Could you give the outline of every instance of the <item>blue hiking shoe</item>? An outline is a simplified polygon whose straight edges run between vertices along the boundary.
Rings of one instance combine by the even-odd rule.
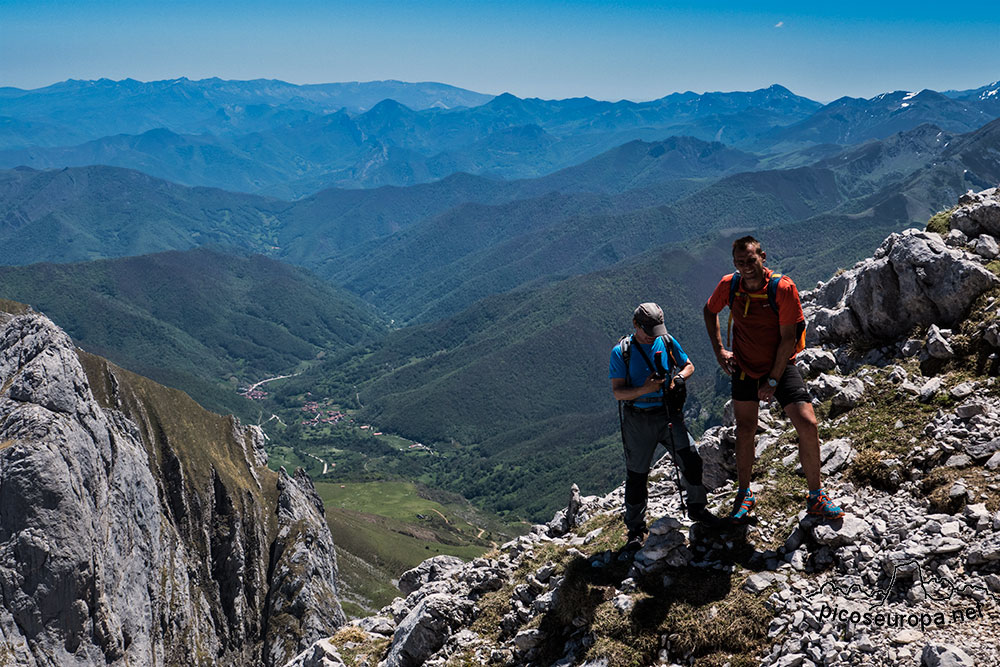
[[[811,516],[816,516],[825,519],[838,519],[844,517],[845,513],[841,508],[833,503],[823,490],[816,494],[810,493],[807,503],[807,514]]]
[[[746,522],[749,518],[749,514],[753,509],[756,503],[756,495],[748,488],[745,494],[738,493],[734,502],[734,508],[729,517],[731,521],[739,523]]]

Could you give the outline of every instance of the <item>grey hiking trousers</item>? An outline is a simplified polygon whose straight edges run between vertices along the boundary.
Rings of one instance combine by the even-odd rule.
[[[647,504],[646,488],[638,489],[634,486],[639,475],[648,475],[658,446],[662,444],[671,455],[676,451],[673,461],[681,475],[681,486],[689,505],[704,505],[707,501],[707,491],[702,482],[702,471],[701,460],[688,433],[682,418],[670,423],[664,409],[641,410],[625,406],[623,410],[622,435],[625,463],[629,478],[626,484],[625,523],[628,530],[633,531],[644,527]],[[674,439],[675,448],[671,448],[670,437]]]

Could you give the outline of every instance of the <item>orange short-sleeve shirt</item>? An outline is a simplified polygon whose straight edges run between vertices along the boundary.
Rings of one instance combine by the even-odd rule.
[[[765,269],[766,280],[763,288],[752,293],[764,298],[749,298],[742,288],[736,294],[732,308],[732,351],[741,370],[751,377],[757,378],[765,376],[772,368],[780,338],[780,325],[796,325],[805,321],[797,289],[792,280],[784,275],[779,279],[776,296],[779,313],[774,313],[766,296],[767,284],[773,272]],[[718,314],[728,305],[733,274],[729,274],[722,279],[713,292],[707,303],[708,310]]]

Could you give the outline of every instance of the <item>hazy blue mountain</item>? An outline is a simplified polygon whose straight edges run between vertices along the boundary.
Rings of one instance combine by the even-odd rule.
[[[494,294],[547,284],[570,276],[597,271],[661,245],[725,233],[745,233],[808,221],[842,231],[851,225],[871,230],[871,235],[855,235],[855,245],[878,239],[903,224],[920,223],[970,187],[985,188],[996,172],[996,122],[968,135],[950,135],[930,125],[844,150],[809,167],[752,171],[728,175],[688,195],[647,203],[627,192],[611,197],[553,195],[495,205],[465,205],[425,219],[393,235],[358,247],[356,252],[332,258],[317,271],[379,305],[400,322],[427,322],[454,315],[472,302]],[[852,244],[837,238],[838,247]]]
[[[755,155],[727,147],[717,142],[706,142],[690,137],[671,137],[651,142],[635,140],[611,149],[582,163],[530,180],[521,181],[523,192],[542,194],[549,191],[572,192],[617,193],[685,178],[714,178],[727,174],[756,168],[759,158]]]
[[[344,256],[335,257],[316,269],[366,299],[380,304],[395,320],[424,322],[452,315],[477,299],[519,288],[595,271],[664,244],[732,228],[746,229],[802,219],[839,206],[845,199],[831,170],[803,168],[794,170],[743,173],[728,177],[676,201],[668,187],[657,204],[632,196],[630,192],[611,196],[553,194],[499,205],[465,205],[424,220],[388,238],[373,241]]]
[[[183,77],[178,79],[144,82],[128,79],[117,81],[102,79],[95,81],[70,80],[34,90],[0,88],[0,115],[26,120],[43,121],[85,134],[92,139],[114,134],[140,134],[151,129],[166,128],[178,133],[200,134],[207,131],[228,134],[273,127],[276,122],[286,123],[300,112],[323,115],[345,108],[355,113],[370,109],[383,99],[392,98],[414,109],[445,108],[480,105],[493,97],[439,83],[412,83],[396,81],[380,81],[298,85],[276,80],[231,81],[215,78],[193,81]],[[59,145],[34,141],[39,145]]]
[[[56,146],[62,144],[76,144],[87,139],[86,134],[43,121],[27,120],[0,115],[0,148],[21,148],[34,145],[49,146]]]
[[[287,170],[294,168],[294,160],[268,152],[268,147],[260,145],[244,150],[232,142],[209,135],[196,136],[180,135],[165,129],[154,129],[139,135],[114,135],[67,148],[43,148],[33,147],[0,151],[0,167],[24,166],[40,169],[102,165],[134,169],[158,178],[189,186],[201,185],[245,192],[256,191],[286,180]]]
[[[945,151],[956,135],[946,132],[931,124],[923,124],[912,130],[898,133],[882,140],[872,140],[842,151],[838,154],[818,161],[814,166],[837,170],[841,177],[842,185],[852,191],[859,188],[862,193],[869,193],[884,183],[895,182],[932,162]]]
[[[353,248],[359,244],[398,232],[423,219],[432,217],[464,204],[501,205],[524,199],[533,199],[555,192],[620,194],[628,190],[630,194],[607,205],[623,210],[660,205],[705,185],[707,181],[754,165],[757,159],[750,154],[688,138],[671,138],[653,143],[633,142],[581,164],[540,178],[511,181],[489,179],[465,173],[456,173],[439,181],[408,187],[385,186],[368,190],[327,189],[291,204],[277,215],[281,219],[280,255],[293,263],[317,267],[347,251],[355,255]],[[591,199],[581,199],[575,210],[582,214],[592,214]],[[355,254],[367,254],[370,250],[362,247]]]
[[[634,142],[572,168],[542,178],[505,181],[459,173],[424,185],[367,189],[326,189],[302,200],[290,202],[205,188],[187,188],[133,171],[111,167],[82,167],[41,171],[23,168],[0,172],[0,263],[20,264],[44,261],[73,261],[140,254],[212,244],[237,246],[271,254],[301,265],[320,266],[325,260],[364,242],[400,231],[416,222],[464,204],[503,204],[556,192],[579,193],[593,190],[602,193],[621,193],[631,186],[628,197],[612,205],[628,210],[670,202],[720,176],[755,164],[753,155],[692,139],[673,138],[655,143]],[[192,147],[187,138],[162,130],[148,132],[127,145],[172,145],[178,153]],[[201,151],[186,153],[191,170],[206,168],[206,161],[198,157],[216,145],[197,137]],[[594,213],[585,197],[575,209],[582,214]]]
[[[812,144],[855,144],[874,139],[884,139],[898,132],[909,130],[927,122],[949,132],[962,133],[971,131],[995,119],[998,115],[985,105],[952,99],[940,93],[925,90],[918,93],[900,91],[882,94],[869,99],[843,97],[829,104],[808,118],[788,126],[775,129],[760,138],[754,145],[758,149],[782,152]]]
[[[509,179],[535,178],[579,164],[633,140],[660,141],[667,136],[687,136],[749,150],[786,153],[819,144],[847,145],[882,139],[929,122],[951,133],[968,132],[1000,115],[1000,107],[988,88],[964,91],[959,99],[931,91],[887,93],[868,100],[844,98],[823,106],[776,85],[752,92],[675,93],[651,102],[612,102],[581,98],[559,100],[521,99],[506,92],[476,106],[407,103],[402,95],[351,108],[331,104],[352,87],[298,87],[275,81],[178,80],[163,82],[67,82],[36,91],[0,90],[0,139],[2,167],[31,166],[38,168],[108,164],[142,170],[159,177],[191,185],[205,185],[292,199],[329,187],[372,187],[425,183],[459,171]],[[431,84],[357,85],[374,96],[395,90],[421,90],[430,96],[443,92]],[[60,128],[76,137],[89,134],[91,141],[74,143]]]
[[[0,127],[0,166],[41,168],[105,164],[133,168],[177,182],[294,198],[328,187],[371,187],[414,184],[439,179],[457,171],[509,178],[532,178],[578,164],[632,140],[658,141],[669,135],[689,134],[703,140],[747,140],[806,117],[820,105],[777,86],[747,93],[674,94],[651,102],[606,102],[583,98],[563,100],[521,99],[506,93],[478,106],[414,108],[399,99],[384,99],[362,112],[336,107],[324,107],[316,100],[330,100],[317,88],[307,97],[289,97],[297,88],[281,82],[174,81],[145,83],[100,81],[96,82],[67,82],[36,91],[0,90],[0,117],[7,117],[7,131]]]
[[[330,188],[285,206],[279,214],[281,225],[278,243],[282,257],[297,264],[318,265],[326,258],[337,255],[362,243],[397,232],[423,219],[469,202],[490,203],[506,202],[516,198],[519,191],[515,184],[461,173],[457,173],[439,181],[407,187],[387,186],[375,189],[353,190]]]
[[[943,94],[954,99],[972,99],[985,100],[994,98],[1000,95],[1000,81],[996,81],[974,89],[962,90],[963,91],[953,90],[943,91]]]

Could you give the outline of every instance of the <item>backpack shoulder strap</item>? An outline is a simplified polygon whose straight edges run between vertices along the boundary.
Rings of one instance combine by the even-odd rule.
[[[728,304],[729,308],[729,312],[727,324],[727,341],[726,345],[731,348],[731,332],[733,317],[733,308],[735,297],[740,285],[741,279],[739,272],[733,272],[731,279]]]
[[[773,272],[767,286],[767,296],[770,306],[776,314],[778,311],[778,305],[776,296],[780,279],[784,276],[781,273]]]
[[[629,364],[631,350],[632,336],[627,334],[620,339],[618,344],[621,350],[622,357],[625,367],[626,373],[625,377],[626,385],[630,385]]]
[[[669,363],[668,371],[673,374],[673,370],[679,368],[679,364],[674,354],[674,339],[668,332],[664,337],[665,349],[666,347]]]
[[[728,302],[730,309],[732,308],[735,298],[737,292],[740,286],[741,281],[741,277],[739,272],[734,272],[732,275],[730,287],[729,298]]]

